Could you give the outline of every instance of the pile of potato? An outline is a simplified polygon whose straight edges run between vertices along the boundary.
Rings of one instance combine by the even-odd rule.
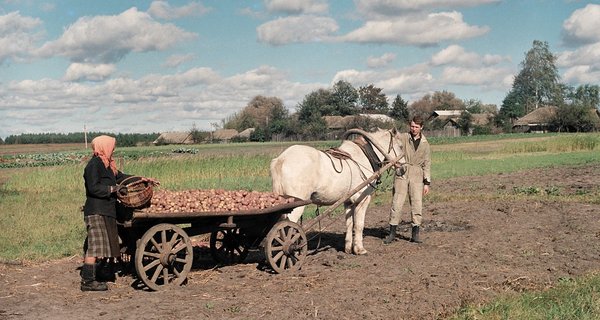
[[[264,192],[241,190],[208,189],[206,190],[191,190],[177,191],[155,190],[150,206],[143,210],[152,212],[167,213],[194,212],[206,212],[239,211],[263,209],[274,206],[293,202],[295,198],[288,198],[269,192]]]

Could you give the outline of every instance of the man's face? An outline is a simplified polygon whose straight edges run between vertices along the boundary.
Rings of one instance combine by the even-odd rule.
[[[421,133],[422,127],[421,125],[414,123],[416,122],[411,121],[410,124],[410,134],[414,137],[419,137]]]

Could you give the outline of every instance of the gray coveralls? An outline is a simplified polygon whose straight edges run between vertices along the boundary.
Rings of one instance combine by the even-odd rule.
[[[404,148],[406,165],[399,169],[397,169],[394,181],[392,206],[390,216],[390,225],[398,225],[401,219],[401,211],[407,195],[409,196],[409,204],[411,208],[411,218],[412,226],[420,226],[422,222],[422,201],[424,184],[431,182],[430,170],[431,158],[430,145],[425,137],[422,133],[420,141],[415,151],[415,144],[410,133],[401,133],[398,137]]]

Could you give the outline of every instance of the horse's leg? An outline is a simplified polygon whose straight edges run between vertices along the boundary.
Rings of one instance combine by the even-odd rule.
[[[369,195],[359,203],[356,206],[354,210],[354,235],[353,252],[358,255],[362,255],[367,253],[367,251],[363,245],[363,234],[365,221],[366,211],[370,203],[371,199],[371,195]]]
[[[353,252],[352,248],[353,232],[352,233],[353,227],[353,223],[354,206],[346,204],[344,204],[346,222],[345,245],[344,251],[348,254],[352,254]]]
[[[287,218],[291,221],[297,223],[300,218],[302,215],[305,208],[305,206],[300,206],[293,209],[290,214],[288,214]]]

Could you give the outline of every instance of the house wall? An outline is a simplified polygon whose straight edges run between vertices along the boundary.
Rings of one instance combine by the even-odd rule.
[[[461,134],[460,129],[452,127],[453,126],[447,126],[440,130],[425,130],[423,134],[427,137],[457,137],[461,136]]]

